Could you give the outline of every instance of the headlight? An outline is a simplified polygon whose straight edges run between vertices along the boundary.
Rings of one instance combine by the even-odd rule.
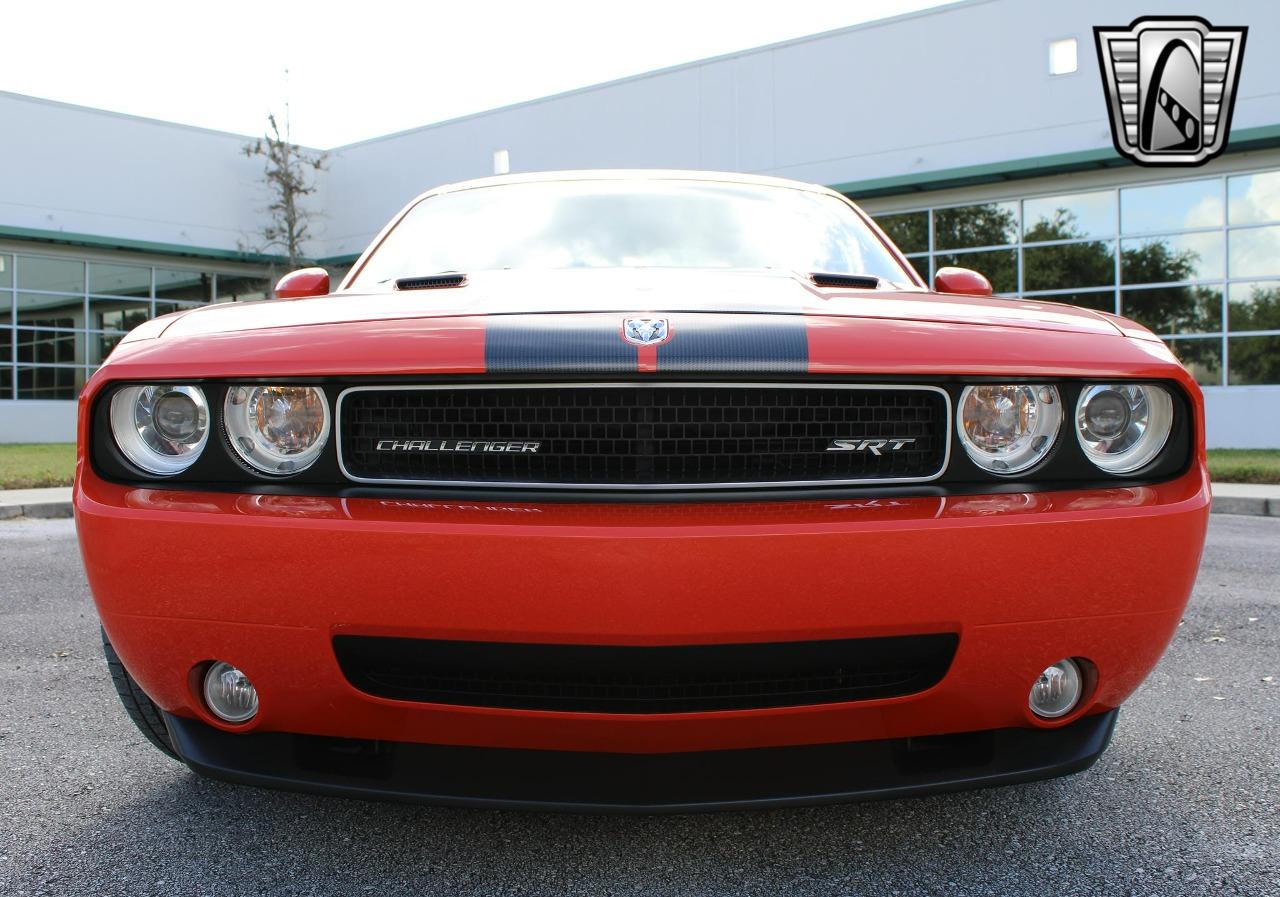
[[[957,426],[959,437],[970,459],[984,469],[997,474],[1012,474],[1027,470],[1041,461],[1053,446],[1062,421],[1061,403],[1057,389],[1049,385],[1021,384],[993,384],[966,387],[961,396]]]
[[[1083,390],[1077,403],[1076,418],[1077,435],[1084,452],[1095,465],[1109,473],[1120,474],[1135,471],[1151,462],[1163,448],[1172,429],[1173,405],[1170,394],[1160,386],[1137,384],[1101,384],[1090,386]]]
[[[233,386],[228,390],[224,405],[224,421],[230,445],[244,462],[263,473],[279,475],[296,473],[312,465],[322,452],[329,435],[330,419],[327,400],[321,388],[301,386]]]
[[[130,462],[146,472],[161,476],[172,476],[189,468],[199,457],[207,441],[209,426],[208,405],[200,387],[176,385],[142,385],[122,388],[112,396],[110,408],[111,429],[117,445]]]

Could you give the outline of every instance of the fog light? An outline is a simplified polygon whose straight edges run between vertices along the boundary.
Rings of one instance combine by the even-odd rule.
[[[1072,711],[1078,703],[1082,694],[1083,680],[1080,668],[1074,660],[1068,658],[1061,660],[1044,670],[1031,688],[1029,699],[1030,709],[1038,716],[1049,719],[1061,717]]]
[[[257,713],[259,701],[256,689],[242,672],[226,662],[214,662],[205,674],[203,688],[205,701],[211,712],[219,718],[230,723],[241,723],[250,719]]]

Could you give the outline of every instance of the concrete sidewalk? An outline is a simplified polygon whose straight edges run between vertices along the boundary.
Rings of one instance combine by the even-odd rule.
[[[1267,485],[1214,483],[1213,513],[1280,517],[1280,485]],[[61,488],[0,491],[0,520],[19,517],[38,518],[63,518],[72,516],[71,488]]]
[[[0,490],[0,520],[19,517],[38,518],[64,518],[72,516],[72,491],[70,487],[17,490]]]

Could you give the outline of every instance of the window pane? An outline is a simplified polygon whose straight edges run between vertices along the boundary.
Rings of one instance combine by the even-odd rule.
[[[175,312],[188,310],[201,307],[201,304],[193,303],[167,302],[158,300],[155,303],[155,315],[159,316]]]
[[[1075,288],[1114,285],[1115,267],[1112,242],[1085,242],[1042,247],[1029,247],[1024,250],[1024,289],[1028,291],[1049,290],[1069,290]]]
[[[1115,294],[1113,290],[1092,292],[1039,295],[1028,301],[1061,303],[1111,313],[1115,313]]]
[[[18,287],[24,289],[83,293],[85,284],[84,279],[84,261],[27,256],[20,256],[18,260]]]
[[[930,277],[929,258],[926,254],[922,256],[911,256],[907,260],[926,283],[930,283]]]
[[[84,315],[84,300],[82,296],[63,296],[40,294],[17,293],[17,307],[18,323],[46,327],[75,328],[82,326]]]
[[[16,332],[16,359],[19,363],[38,364],[82,364],[84,358],[82,333],[42,329],[18,328]]]
[[[151,271],[150,267],[99,264],[91,262],[89,271],[90,277],[90,293],[149,298],[151,291]]]
[[[88,338],[88,363],[96,365],[102,363],[119,342],[123,335],[115,334],[89,333]]]
[[[1024,200],[1024,234],[1027,242],[1042,241],[1114,234],[1116,227],[1116,197],[1114,191],[1098,191]]]
[[[934,213],[935,231],[935,249],[949,249],[986,246],[994,246],[1015,243],[1018,237],[1017,202],[1001,202],[951,208],[936,209]]]
[[[1229,256],[1231,277],[1268,277],[1280,275],[1280,226],[1258,228],[1234,229],[1229,232]]]
[[[1229,370],[1228,385],[1280,384],[1280,336],[1230,337],[1228,346],[1229,360]]]
[[[8,291],[0,291],[0,326],[11,326],[15,323],[13,307],[14,301],[13,293]]]
[[[1171,282],[1194,279],[1216,279],[1224,276],[1223,249],[1221,231],[1199,234],[1187,234],[1122,241],[1122,283],[1148,283]]]
[[[0,369],[0,399],[8,400],[14,398],[13,387],[13,372],[11,367],[4,367]]]
[[[1212,386],[1221,385],[1222,367],[1222,342],[1220,338],[1206,339],[1174,339],[1166,341],[1176,357],[1188,369],[1199,384]]]
[[[1017,292],[1016,249],[980,252],[939,254],[935,255],[935,269],[947,266],[954,266],[972,269],[985,275],[991,282],[995,292]]]
[[[1257,174],[1235,176],[1228,179],[1229,224],[1249,224],[1280,220],[1280,172],[1275,171]]]
[[[162,269],[156,268],[155,273],[155,297],[185,301],[206,302],[212,300],[212,275],[200,272]]]
[[[1171,287],[1122,291],[1122,314],[1140,323],[1159,334],[1220,332],[1221,328],[1221,314],[1222,292],[1219,287]]]
[[[75,399],[86,378],[82,367],[18,367],[18,399]]]
[[[13,268],[12,257],[4,254],[0,254],[0,288],[11,287],[13,282]]]
[[[10,364],[12,360],[13,344],[13,336],[14,332],[11,327],[0,328],[0,365],[5,365]]]
[[[1233,331],[1268,330],[1280,330],[1280,282],[1264,282],[1260,283],[1235,283],[1230,286],[1228,315],[1229,319],[1229,329]]]
[[[121,300],[90,298],[89,328],[99,330],[129,331],[151,317],[150,300]]]
[[[928,251],[928,212],[916,212],[875,216],[875,221],[904,253]]]
[[[1125,233],[1146,232],[1220,226],[1223,221],[1223,206],[1221,180],[1210,179],[1178,183],[1121,189],[1121,228]]]
[[[218,296],[220,301],[245,301],[265,299],[271,297],[271,283],[263,278],[228,275],[218,275]]]

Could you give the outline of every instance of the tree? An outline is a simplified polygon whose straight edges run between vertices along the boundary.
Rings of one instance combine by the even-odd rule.
[[[264,136],[245,145],[242,149],[247,158],[261,157],[265,158],[264,179],[272,199],[266,209],[270,219],[258,234],[262,240],[257,250],[265,252],[274,250],[286,256],[290,270],[306,262],[303,246],[309,234],[313,214],[301,202],[316,191],[314,174],[325,169],[327,154],[310,152],[291,142],[287,116],[283,135],[273,114],[268,114],[268,131]]]

